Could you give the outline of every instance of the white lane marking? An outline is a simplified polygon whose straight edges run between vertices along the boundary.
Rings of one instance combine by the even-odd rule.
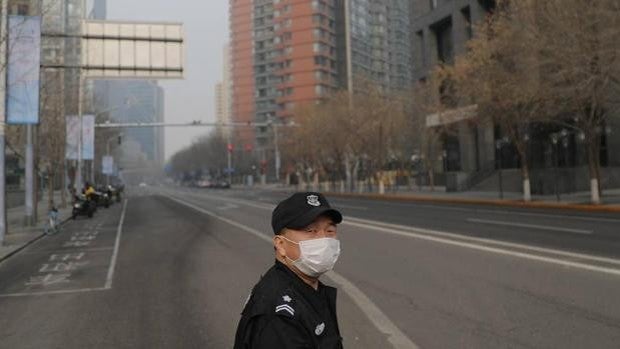
[[[217,208],[217,210],[225,211],[226,210],[234,209],[239,208],[239,206],[231,203],[226,203],[225,205]]]
[[[37,251],[27,252],[21,253],[25,255],[28,254],[38,254],[59,253],[63,253],[69,251],[74,252],[72,253],[85,252],[101,252],[106,251],[113,250],[113,247],[99,247],[95,248],[88,248],[77,250],[61,250],[41,251]]]
[[[396,234],[407,237],[417,237],[421,238],[437,236],[442,240],[435,240],[435,242],[441,242],[445,241],[453,246],[452,242],[465,241],[469,241],[471,245],[483,247],[488,247],[485,245],[493,245],[498,250],[509,252],[514,252],[506,248],[521,249],[529,252],[522,255],[517,255],[519,252],[515,252],[514,257],[530,259],[523,255],[531,255],[537,257],[531,253],[543,253],[570,258],[576,258],[593,262],[606,263],[620,266],[620,260],[572,252],[508,242],[474,237],[456,233],[452,233],[422,228],[410,226],[405,226],[348,216],[342,224],[355,223],[360,223],[364,225],[356,225],[366,228],[371,228],[375,227],[384,228],[390,228],[394,230],[403,231],[403,234]],[[274,206],[267,205],[255,204],[239,199],[231,199],[232,201],[254,207],[267,210],[272,210]],[[571,262],[557,258],[551,258],[556,260],[560,264],[563,262]],[[616,269],[607,268],[601,268],[613,270],[612,274],[618,274]],[[583,264],[597,269],[598,266],[587,264]],[[485,250],[485,251],[495,253],[495,251]],[[591,269],[594,272],[599,270]]]
[[[115,243],[114,250],[108,272],[104,288],[111,289],[115,270],[122,233],[122,229],[125,217],[127,204],[129,199],[125,199],[123,206],[121,215],[119,223],[117,230],[117,234]]]
[[[620,276],[620,269],[616,269],[577,262],[542,256],[529,253],[514,251],[502,248],[479,245],[474,243],[451,240],[446,238],[436,237],[421,233],[408,232],[380,226],[375,226],[348,221],[341,223],[357,227],[379,231],[398,236],[418,239],[465,248],[487,252],[503,255],[531,260],[573,268]]]
[[[64,290],[50,291],[18,293],[4,294],[0,294],[0,298],[32,296],[42,296],[58,294],[82,293],[86,292],[101,291],[105,291],[109,289],[103,287],[101,288],[87,288],[68,290]]]
[[[358,210],[368,210],[369,208],[367,207],[359,206],[344,204],[337,203],[333,205],[333,207],[338,208],[344,208]]]
[[[522,223],[503,221],[468,218],[467,217],[467,221],[473,223],[479,223],[491,225],[508,226],[524,228],[529,228],[533,229],[553,231],[580,234],[592,234],[594,231],[588,230],[566,228],[551,226],[541,225]]]
[[[401,349],[415,349],[420,348],[410,340],[363,292],[352,283],[338,273],[331,271],[326,275],[331,279],[356,303],[376,328],[386,335],[387,338],[394,348]],[[273,239],[257,230],[204,209],[193,204],[170,196],[171,200],[200,212],[218,219],[224,222],[239,228],[271,244]]]
[[[353,217],[347,217],[345,222],[353,222],[376,226],[391,228],[404,231],[418,233],[422,233],[427,235],[447,238],[453,240],[474,242],[474,243],[525,250],[531,252],[536,252],[572,258],[576,258],[590,261],[617,265],[620,266],[620,260],[615,259],[559,250],[552,249],[496,240],[469,236],[457,233],[452,233],[416,227],[400,225],[369,220]]]

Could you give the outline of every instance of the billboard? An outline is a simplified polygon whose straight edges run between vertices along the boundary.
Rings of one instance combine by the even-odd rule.
[[[67,160],[78,160],[78,155],[79,150],[78,148],[80,136],[80,121],[78,116],[66,116],[66,141],[65,156]]]
[[[114,161],[112,156],[104,156],[102,159],[102,173],[108,175],[113,175],[114,173]]]
[[[83,139],[82,148],[82,159],[87,160],[93,160],[95,153],[94,149],[95,145],[95,115],[83,115],[82,126],[82,141]]]
[[[8,45],[9,49],[7,75],[7,93],[6,116],[8,124],[37,124],[39,119],[40,52],[41,48],[41,18],[37,16],[17,16],[11,15],[8,19]]]
[[[80,120],[78,116],[66,116],[66,143],[65,156],[67,160],[78,160],[79,154],[80,124]],[[82,125],[82,159],[87,160],[94,160],[94,140],[95,119],[94,115],[84,115],[81,123]]]
[[[183,79],[184,57],[184,37],[182,24],[174,23],[131,22],[92,20],[85,20],[83,24],[84,31],[82,38],[82,66],[87,77],[107,79],[119,78],[128,79]]]

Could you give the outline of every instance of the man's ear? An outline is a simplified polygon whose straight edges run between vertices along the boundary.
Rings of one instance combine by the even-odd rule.
[[[277,255],[282,257],[286,257],[286,251],[284,247],[285,240],[279,235],[275,235],[273,239],[274,248],[276,252]]]

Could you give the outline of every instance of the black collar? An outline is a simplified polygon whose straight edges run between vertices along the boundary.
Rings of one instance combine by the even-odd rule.
[[[326,285],[319,281],[319,285],[316,290],[311,286],[306,283],[285,264],[277,260],[276,261],[275,268],[285,275],[290,281],[291,285],[314,309],[317,313],[322,314],[326,311],[336,314],[336,289]]]
[[[305,282],[286,265],[276,259],[275,265],[276,269],[284,273],[289,278],[294,289],[298,292],[314,307],[316,311],[320,311],[326,306],[325,301],[330,301],[331,296],[336,292],[331,292],[332,287],[326,286],[319,280],[317,291]]]

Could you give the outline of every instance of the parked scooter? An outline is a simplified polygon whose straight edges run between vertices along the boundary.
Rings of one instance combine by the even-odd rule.
[[[92,199],[96,202],[98,208],[102,206],[108,209],[112,202],[112,200],[108,190],[104,188],[100,188],[92,195]]]
[[[110,186],[114,189],[114,195],[116,198],[116,202],[119,203],[122,201],[122,195],[124,191],[124,185],[118,185],[114,187]]]
[[[94,200],[88,199],[84,194],[74,196],[74,200],[72,212],[72,219],[76,219],[79,215],[87,216],[88,218],[92,218],[96,210],[96,203]]]

